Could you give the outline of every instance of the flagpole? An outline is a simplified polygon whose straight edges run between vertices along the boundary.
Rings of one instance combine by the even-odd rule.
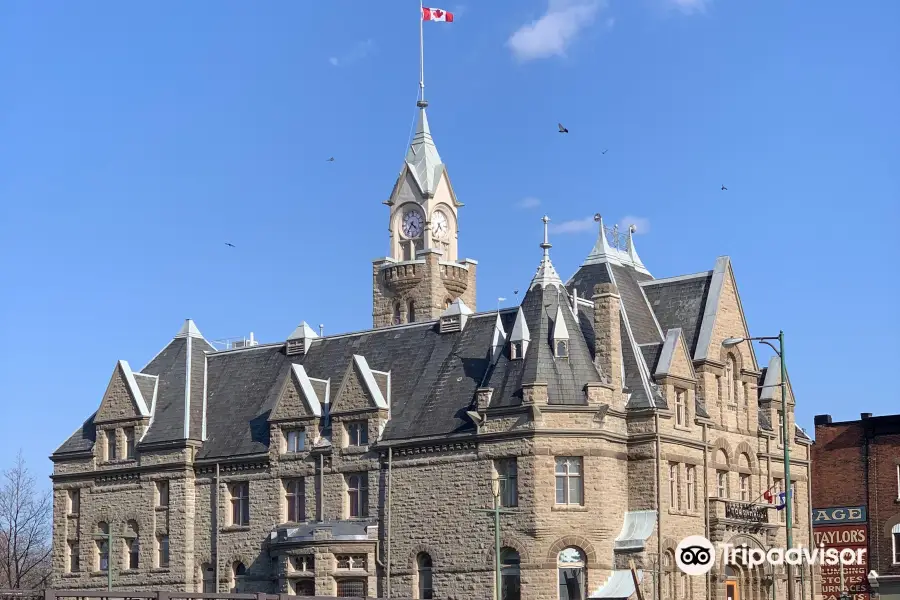
[[[420,91],[420,102],[425,103],[424,90],[424,40],[423,29],[424,13],[423,0],[420,0],[419,26],[420,34],[420,79],[419,83]]]

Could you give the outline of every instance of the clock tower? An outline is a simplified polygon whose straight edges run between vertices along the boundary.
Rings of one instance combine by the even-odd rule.
[[[390,197],[385,203],[389,208],[389,256],[373,261],[373,326],[378,327],[435,319],[458,297],[471,309],[475,311],[475,282],[476,260],[458,258],[458,209],[464,205],[457,199],[447,172],[432,138],[426,112],[427,102],[421,99],[417,104],[419,113],[415,134]]]

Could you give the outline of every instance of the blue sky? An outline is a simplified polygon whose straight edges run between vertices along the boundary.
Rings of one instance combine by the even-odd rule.
[[[7,0],[0,4],[0,296],[0,402],[3,406],[0,467],[20,448],[38,475],[50,474],[49,454],[97,407],[118,358],[140,369],[191,317],[209,340],[255,333],[263,341],[283,340],[302,319],[334,332],[366,329],[371,323],[371,260],[387,252],[387,199],[402,162],[413,118],[418,76],[418,7],[415,0],[300,2],[82,2]],[[900,152],[899,3],[761,0],[512,0],[451,2],[437,7],[457,12],[454,24],[426,23],[426,87],[432,131],[461,201],[460,255],[479,259],[478,307],[486,310],[528,283],[540,259],[541,214],[553,218],[552,257],[564,278],[573,273],[594,242],[593,214],[600,211],[608,222],[639,223],[638,250],[655,277],[711,270],[718,255],[730,254],[753,334],[770,335],[784,328],[800,423],[811,430],[813,414],[829,412],[837,419],[897,412],[896,394],[885,378],[900,358],[896,315]],[[572,131],[566,137],[555,132],[559,120]]]

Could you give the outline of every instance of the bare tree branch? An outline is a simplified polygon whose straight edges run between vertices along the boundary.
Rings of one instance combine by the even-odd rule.
[[[46,585],[50,572],[52,498],[49,492],[41,494],[38,490],[33,475],[28,471],[21,450],[17,456],[13,466],[4,472],[0,481],[0,588],[23,589],[36,589]]]

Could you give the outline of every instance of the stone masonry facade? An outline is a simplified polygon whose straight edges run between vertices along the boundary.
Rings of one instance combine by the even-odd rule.
[[[494,503],[500,504],[502,598],[506,600],[606,597],[612,588],[627,589],[634,560],[645,599],[720,600],[736,588],[742,600],[784,597],[788,577],[783,570],[716,565],[706,577],[688,577],[675,567],[674,548],[687,535],[760,548],[785,546],[784,512],[762,498],[765,491],[784,488],[783,443],[791,445],[795,545],[810,546],[810,439],[794,424],[794,395],[788,383],[788,414],[782,415],[777,359],[762,369],[749,342],[726,348],[724,339],[750,336],[729,258],[722,256],[708,272],[654,280],[638,257],[631,237],[623,244],[600,223],[597,245],[570,281],[563,284],[550,261],[546,219],[542,261],[519,307],[475,314],[475,262],[456,259],[456,201],[421,109],[416,151],[409,154],[391,200],[392,255],[373,263],[373,330],[320,337],[303,322],[286,341],[221,350],[208,343],[191,320],[140,372],[119,360],[95,412],[54,454],[53,586],[74,589],[102,589],[111,571],[116,590],[236,591],[306,595],[487,600],[495,590]],[[407,239],[395,233],[405,217],[399,207],[414,200],[430,211],[436,197],[451,216],[451,241],[432,247],[427,232],[419,255],[397,256]],[[796,598],[814,598],[816,573],[794,571]],[[787,440],[781,437],[780,419],[787,419]],[[415,302],[416,319],[408,319],[409,301]]]

